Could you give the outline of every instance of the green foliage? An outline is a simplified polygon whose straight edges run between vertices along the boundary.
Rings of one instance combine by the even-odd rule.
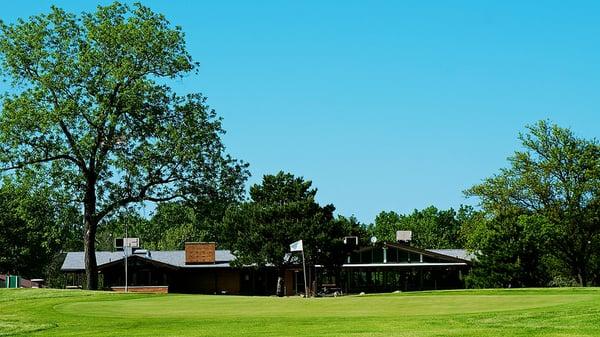
[[[430,249],[459,248],[463,247],[462,237],[460,235],[460,230],[462,223],[474,216],[475,212],[470,206],[460,206],[458,212],[452,209],[444,210],[439,210],[433,206],[420,210],[414,210],[411,214],[405,215],[400,215],[393,211],[387,212],[382,212],[376,216],[374,223],[370,225],[369,231],[381,241],[396,242],[396,231],[401,230],[411,230],[413,233],[413,239],[412,244],[418,247]]]
[[[197,241],[208,241],[205,231],[203,236],[197,225],[198,221],[195,210],[182,203],[172,202],[159,205],[151,219],[147,222],[143,232],[139,235],[144,238],[144,246],[149,249],[170,250],[183,249],[186,241],[190,242]]]
[[[228,246],[237,256],[237,263],[248,265],[252,264],[263,265],[270,264],[280,267],[288,263],[284,258],[289,251],[289,245],[298,240],[302,239],[304,243],[305,255],[308,262],[315,263],[325,257],[336,240],[341,240],[346,233],[345,228],[348,224],[343,221],[334,221],[333,213],[334,205],[321,206],[315,201],[316,189],[311,189],[312,183],[288,173],[279,172],[277,175],[264,175],[262,183],[252,186],[250,190],[251,201],[230,208],[225,215],[222,235],[237,239]]]
[[[476,221],[466,223],[462,230],[470,236],[467,248],[476,253],[477,258],[474,262],[474,268],[467,277],[466,282],[467,286],[477,288],[522,287],[545,286],[549,281],[550,270],[544,262],[546,253],[545,246],[546,242],[540,229],[545,223],[545,219],[533,215],[512,214],[488,219],[480,216]]]
[[[0,146],[4,168],[18,168],[35,163],[52,163],[53,173],[49,178],[57,179],[83,199],[84,186],[91,178],[94,182],[98,209],[95,215],[99,218],[130,202],[169,199],[186,196],[200,197],[212,193],[218,194],[219,188],[228,186],[235,194],[241,190],[239,183],[245,176],[244,166],[223,154],[221,121],[198,94],[178,97],[156,79],[163,77],[179,77],[194,69],[195,64],[185,49],[183,34],[179,28],[171,28],[165,18],[140,5],[130,7],[117,3],[105,7],[99,6],[97,12],[83,14],[80,19],[55,7],[50,14],[33,17],[28,21],[19,20],[15,25],[0,25],[0,63],[15,85],[24,88],[20,93],[5,95],[0,122]]]
[[[49,172],[47,179],[84,204],[86,268],[90,290],[96,288],[95,237],[98,224],[106,217],[133,203],[179,200],[210,200],[221,198],[240,198],[247,175],[247,165],[226,155],[220,137],[224,133],[220,120],[201,94],[175,95],[165,83],[165,79],[181,78],[195,69],[197,65],[186,50],[184,35],[179,27],[172,27],[165,17],[140,4],[130,5],[114,3],[78,17],[55,7],[47,14],[38,15],[12,24],[0,23],[0,69],[12,82],[14,90],[3,97],[0,118],[0,170],[45,169]]]
[[[222,197],[209,200],[198,200],[194,202],[171,202],[159,204],[154,214],[144,229],[143,237],[145,238],[146,247],[151,248],[163,247],[163,249],[183,249],[185,241],[212,241],[216,242],[221,246],[227,246],[235,239],[225,235],[220,235],[222,228],[221,226],[226,209],[230,206],[238,204],[238,200],[231,198]]]
[[[65,198],[46,186],[39,184],[32,176],[17,180],[6,176],[2,181],[0,187],[0,273],[8,272],[31,278],[48,278],[52,263],[61,250],[73,246],[74,234],[80,232],[80,228],[77,224],[80,220],[75,209],[65,204]]]
[[[528,133],[519,135],[524,148],[509,158],[510,167],[501,169],[499,173],[466,191],[466,196],[477,196],[490,221],[481,221],[472,233],[468,242],[482,241],[490,243],[490,247],[482,248],[482,253],[508,256],[511,263],[524,264],[517,259],[524,252],[539,255],[531,263],[538,261],[563,261],[563,269],[568,269],[568,276],[578,280],[581,285],[587,285],[590,280],[598,277],[598,269],[594,262],[599,253],[600,235],[599,199],[600,195],[600,147],[596,141],[576,137],[571,130],[542,121],[528,127]],[[484,239],[495,235],[501,235],[495,240],[512,240],[495,247],[492,243],[493,239]],[[529,271],[537,274],[540,281],[546,277],[532,264]],[[497,259],[488,256],[481,259],[490,259],[488,268],[494,270]],[[512,273],[524,268],[518,267]],[[541,257],[545,254],[552,258]],[[523,214],[529,218],[523,219]]]
[[[99,225],[98,233],[96,238],[97,244],[97,249],[103,251],[112,251],[115,249],[114,244],[114,239],[126,237],[125,232],[127,228],[127,237],[138,237],[143,239],[143,234],[146,230],[149,221],[136,211],[136,209],[130,207],[119,212]],[[145,240],[142,240],[142,243],[145,247]]]
[[[213,221],[218,219],[199,218],[197,211],[187,203],[177,202],[160,203],[151,218],[147,218],[140,214],[138,209],[130,208],[119,213],[99,226],[98,239],[98,250],[114,250],[114,239],[124,237],[126,226],[130,237],[140,237],[142,248],[156,250],[179,250],[184,248],[185,242],[208,241],[214,241],[216,228]]]

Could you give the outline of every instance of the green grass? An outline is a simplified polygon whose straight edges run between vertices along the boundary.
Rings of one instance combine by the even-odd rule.
[[[290,336],[499,336],[600,336],[600,289],[570,289],[485,290],[475,291],[448,291],[320,298],[315,299],[229,296],[120,294],[101,292],[23,289],[0,289],[0,335],[47,336]]]

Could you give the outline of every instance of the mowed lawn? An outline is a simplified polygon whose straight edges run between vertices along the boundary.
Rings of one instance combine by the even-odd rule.
[[[575,289],[481,290],[425,292],[307,299],[297,298],[187,295],[148,295],[82,291],[35,289],[0,289],[0,335],[53,336],[420,336],[600,336],[600,289]]]

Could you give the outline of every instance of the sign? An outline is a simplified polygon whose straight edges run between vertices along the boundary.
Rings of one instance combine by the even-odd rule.
[[[125,247],[134,248],[139,248],[139,238],[119,238],[115,239],[115,248],[121,249]]]
[[[139,238],[123,238],[123,243],[124,247],[137,248],[139,248],[140,247],[139,242]]]
[[[412,231],[397,231],[396,234],[396,240],[399,242],[410,242],[412,239]]]

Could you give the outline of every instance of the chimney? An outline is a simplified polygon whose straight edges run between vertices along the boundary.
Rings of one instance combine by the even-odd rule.
[[[215,249],[216,245],[215,242],[185,242],[185,264],[208,264],[215,263]]]

